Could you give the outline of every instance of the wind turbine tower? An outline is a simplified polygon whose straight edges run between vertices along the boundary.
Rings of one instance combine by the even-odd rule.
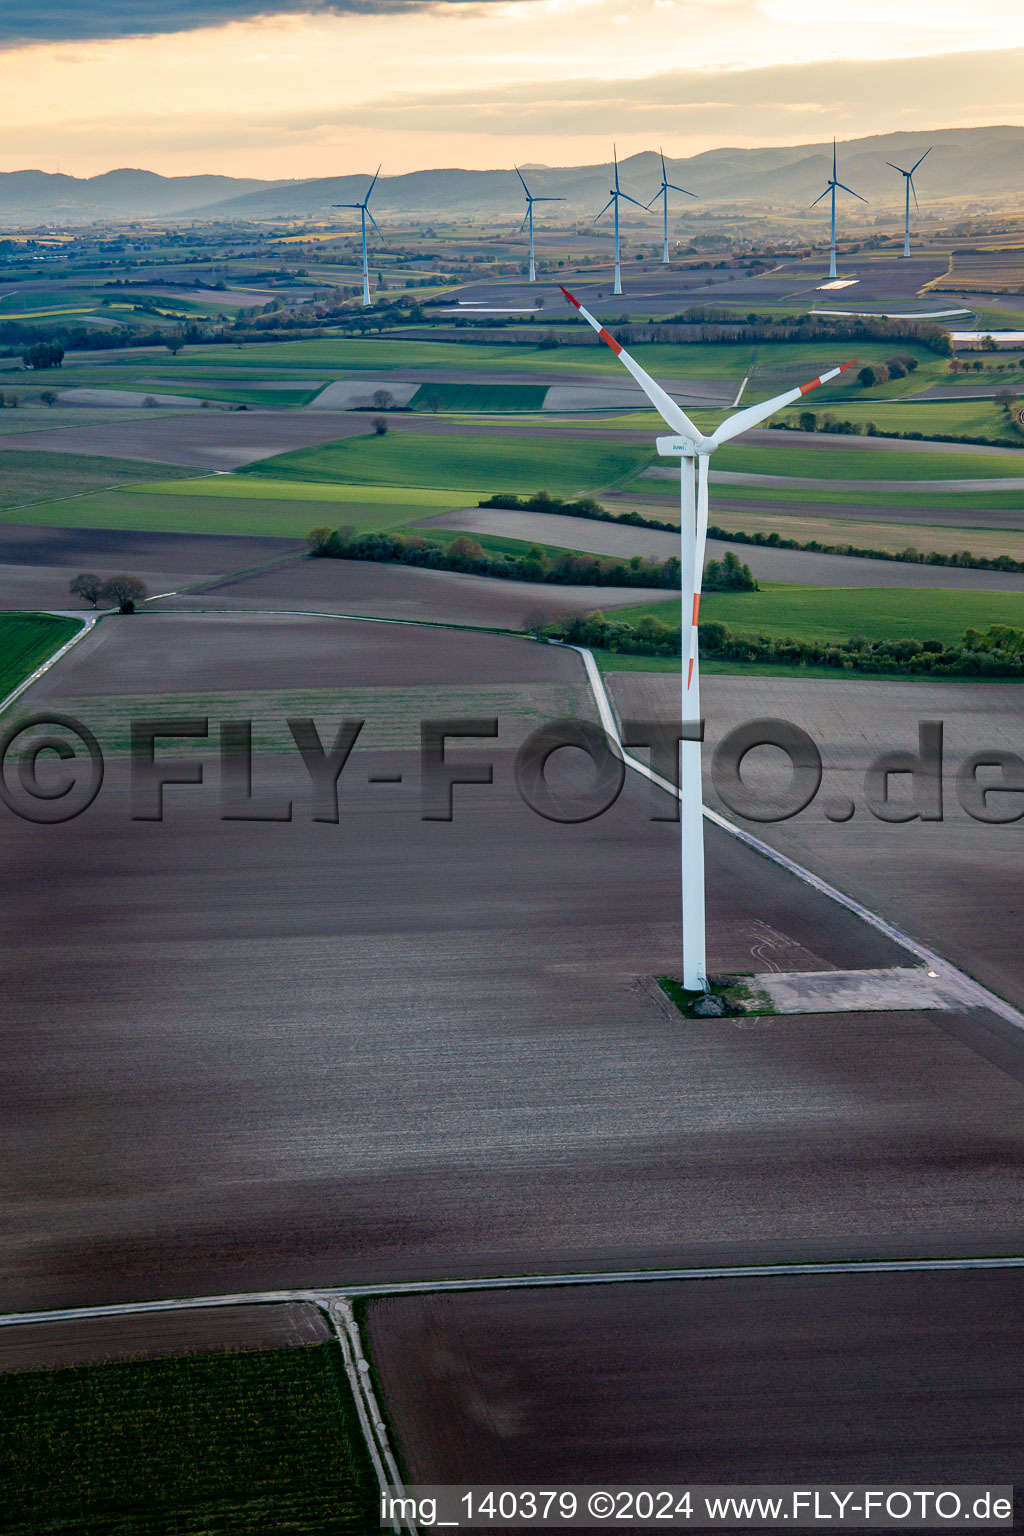
[[[660,455],[679,457],[681,469],[681,641],[683,735],[680,758],[680,811],[682,854],[682,986],[687,991],[707,991],[704,857],[699,688],[698,620],[708,520],[709,456],[722,444],[761,423],[776,412],[855,364],[851,361],[770,400],[735,412],[721,423],[709,437],[703,434],[674,400],[563,286],[563,294],[619,359],[643,390],[674,435],[656,439]]]
[[[621,191],[619,184],[616,148],[613,144],[614,186],[610,191],[609,201],[595,218],[595,224],[611,206],[614,210],[614,295],[622,295],[621,278],[619,211],[619,200],[624,199],[647,211],[645,206],[636,199]]]
[[[526,184],[518,165],[515,169],[523,188],[527,203],[527,211],[519,230],[520,234],[524,225],[529,224],[529,283],[535,282],[534,231],[533,212],[533,206],[535,202],[565,200],[565,198],[548,196],[538,197],[531,194]]]
[[[670,260],[669,255],[668,230],[668,207],[667,194],[668,190],[676,190],[695,199],[697,195],[668,182],[664,155],[663,150],[659,150],[662,168],[662,184],[658,191],[647,206],[651,209],[660,196],[663,200],[663,264],[668,265]]]
[[[366,222],[368,218],[382,240],[384,239],[368,207],[369,200],[376,182],[379,176],[381,167],[379,166],[372,179],[364,198],[360,203],[344,205],[332,205],[337,208],[358,209],[361,214],[361,238],[362,244],[363,306],[369,306],[371,302],[369,289],[367,247],[367,233]]]
[[[837,180],[837,166],[836,143],[834,139],[832,175],[824,192],[809,206],[813,208],[825,197],[831,195],[831,229],[829,277],[834,279],[837,275],[836,260],[836,190],[840,189],[849,193],[862,201],[869,201]]]
[[[910,170],[906,171],[890,162],[885,163],[898,172],[905,178],[905,239],[903,257],[910,257],[910,223],[909,219],[910,197],[913,192],[915,208],[919,208],[916,191],[913,181],[914,174],[923,160],[930,151],[931,145]]]

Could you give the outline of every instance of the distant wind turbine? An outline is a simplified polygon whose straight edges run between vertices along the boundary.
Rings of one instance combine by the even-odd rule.
[[[869,201],[837,180],[837,167],[836,142],[834,138],[832,175],[824,192],[809,206],[813,208],[825,197],[831,194],[831,229],[829,278],[837,277],[836,260],[836,192],[837,188],[845,191],[863,201]]]
[[[738,411],[724,419],[709,437],[701,432],[682,409],[588,311],[560,284],[562,293],[613,352],[642,389],[674,435],[656,439],[659,455],[680,457],[681,517],[681,639],[683,736],[680,757],[680,811],[682,850],[682,985],[686,991],[708,991],[705,946],[705,895],[699,687],[698,620],[709,510],[709,459],[716,449],[855,364],[850,361],[772,399]]]
[[[663,150],[659,150],[662,168],[662,184],[658,191],[647,206],[651,209],[659,197],[663,197],[663,264],[669,265],[668,222],[668,211],[667,190],[676,190],[695,199],[697,195],[673,184],[667,182],[667,177],[665,161]]]
[[[614,186],[610,191],[609,201],[595,218],[595,224],[611,206],[614,210],[614,295],[621,295],[620,235],[619,230],[619,200],[623,198],[646,211],[645,206],[636,199],[621,191],[619,184],[616,148],[613,144]]]
[[[533,283],[536,279],[535,272],[533,206],[535,202],[567,200],[563,197],[535,196],[530,193],[518,165],[515,169],[523,188],[527,203],[527,209],[519,233],[528,222],[529,228],[529,282]]]
[[[908,172],[890,162],[885,163],[905,177],[905,228],[904,257],[910,257],[910,226],[909,217],[910,197],[913,192],[915,208],[919,208],[916,191],[913,182],[914,174],[923,160],[930,151],[931,145]]]
[[[369,199],[380,173],[381,166],[373,177],[363,200],[359,203],[333,206],[339,208],[359,210],[361,217],[363,293],[362,302],[365,307],[371,304],[369,289],[367,249],[367,234],[366,223],[367,217],[383,241],[383,236],[368,208]]]

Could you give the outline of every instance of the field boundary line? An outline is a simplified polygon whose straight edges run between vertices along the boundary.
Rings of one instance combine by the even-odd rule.
[[[704,804],[703,817],[708,821],[850,912],[913,954],[920,962],[936,972],[966,1006],[983,1008],[1024,1031],[1024,1013],[977,981],[952,963],[865,905]],[[581,655],[603,727],[620,752],[626,765],[671,795],[681,799],[680,789],[623,750],[619,727],[597,663],[591,651],[585,647],[570,646]]]
[[[89,613],[81,615],[82,628],[49,657],[0,702],[0,717],[25,692],[40,679],[75,646],[92,632],[102,615]],[[40,611],[58,617],[68,617],[72,615],[45,610],[30,610],[30,612]]]
[[[336,1302],[397,1296],[489,1290],[537,1289],[609,1284],[786,1278],[791,1277],[1018,1270],[1024,1268],[1024,1254],[954,1258],[814,1261],[770,1264],[524,1274],[341,1285],[130,1302],[0,1314],[0,1328],[246,1306],[302,1302],[324,1310]]]

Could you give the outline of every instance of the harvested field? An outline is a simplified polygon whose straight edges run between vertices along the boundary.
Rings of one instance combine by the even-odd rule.
[[[635,1486],[640,1472],[649,1485],[858,1484],[925,1487],[982,1481],[1019,1485],[1024,1477],[1024,1457],[1016,1427],[1024,1402],[1016,1361],[1022,1348],[1022,1275],[1014,1272],[800,1277],[584,1287],[568,1291],[497,1292],[375,1301],[367,1309],[369,1338],[412,1482],[553,1486],[580,1484]]]
[[[599,604],[603,610],[637,604],[637,587],[584,587],[499,580],[459,573],[367,562],[314,559],[300,560],[206,587],[201,591],[170,599],[158,605],[167,611],[200,610],[258,611],[269,608],[323,611],[396,619],[518,630],[524,628],[529,615],[537,613],[590,612]]]
[[[307,1303],[281,1303],[94,1318],[69,1322],[32,1323],[0,1329],[0,1373],[57,1369],[122,1360],[148,1359],[245,1350],[249,1351],[322,1344],[331,1333],[319,1310]]]
[[[999,684],[847,679],[838,691],[832,682],[747,676],[707,676],[702,697],[706,715],[705,794],[708,803],[730,815],[716,794],[710,770],[715,744],[738,723],[768,717],[790,721],[810,733],[825,762],[824,784],[811,807],[792,819],[751,825],[756,834],[933,947],[1017,1005],[1024,1005],[1024,966],[1018,938],[1021,916],[1020,871],[1024,822],[988,826],[971,819],[959,805],[955,788],[955,770],[970,753],[986,748],[1020,751],[1020,688]],[[943,721],[946,786],[943,821],[894,823],[877,820],[865,807],[864,773],[882,751],[917,748],[919,721]],[[677,709],[678,676],[616,671],[608,676],[610,691],[621,716],[669,719]],[[827,810],[853,803],[858,809],[849,822],[830,821]],[[769,794],[779,783],[766,766],[755,782]]]
[[[141,478],[156,479],[167,472],[154,466],[177,465],[206,469],[233,469],[265,457],[366,432],[366,416],[324,412],[253,411],[249,412],[190,412],[165,416],[150,412],[142,419],[120,425],[91,424],[88,420],[76,427],[57,432],[36,431],[30,434],[14,434],[5,439],[8,447],[56,455],[103,456],[146,461],[146,474]]]
[[[573,653],[523,639],[477,634],[468,635],[438,627],[409,632],[403,627],[286,615],[207,614],[202,618],[151,610],[124,619],[118,614],[104,621],[52,678],[39,683],[32,697],[54,697],[58,686],[63,697],[99,694],[144,697],[183,692],[249,692],[254,690],[413,687],[476,684],[486,679],[487,686],[581,682],[580,663]]]
[[[212,579],[219,573],[246,569],[305,552],[305,540],[245,538],[233,539],[202,535],[119,532],[106,529],[47,527],[16,523],[0,523],[0,607],[62,609],[92,606],[69,592],[69,580],[84,570],[108,575],[126,570],[143,578],[151,593],[172,591],[205,577]],[[79,503],[62,504],[69,508]]]
[[[942,588],[988,590],[999,592],[1024,591],[1024,575],[881,561],[819,553],[770,549],[712,539],[707,541],[707,559],[721,559],[727,548],[732,548],[743,562],[749,564],[755,577],[766,581],[821,586],[879,588]],[[478,508],[447,513],[420,524],[426,528],[455,528],[477,534],[491,534],[629,559],[636,554],[658,562],[679,554],[679,534],[549,514]],[[820,532],[806,537],[828,538]]]
[[[796,506],[770,511],[750,510],[754,503],[720,504],[712,521],[730,531],[770,534],[803,542],[817,540],[823,543],[849,543],[858,548],[878,548],[898,553],[910,546],[924,552],[954,553],[967,549],[979,557],[994,558],[1004,554],[1024,562],[1024,516],[1024,508],[1012,515],[1019,526],[1006,528],[930,525],[923,522],[908,526],[907,522],[874,520],[881,516],[876,508],[871,522],[850,514],[850,509],[843,509],[843,517],[832,515],[837,509],[820,508],[816,515],[802,515],[806,509]]]
[[[978,293],[1024,293],[1024,247],[1012,247],[1003,250],[993,249],[957,251],[953,253],[951,269],[947,277],[930,284],[933,293],[945,289],[972,290]]]
[[[2,893],[9,920],[2,1155],[23,1199],[9,1220],[3,1304],[39,1306],[279,1285],[681,1260],[690,1255],[922,1251],[1010,1243],[1024,1211],[1015,1165],[992,1155],[992,1124],[1006,1147],[1024,1130],[1024,1091],[948,1031],[984,1031],[953,1016],[774,1021],[766,1027],[686,1026],[644,979],[676,965],[678,829],[652,820],[647,787],[632,778],[608,815],[572,826],[543,821],[514,795],[509,757],[487,739],[454,744],[453,761],[494,761],[493,785],[456,785],[454,822],[421,821],[418,752],[361,753],[341,777],[339,824],[313,823],[299,755],[256,759],[253,789],[264,810],[294,800],[292,822],[220,820],[215,744],[204,783],[169,787],[163,823],[131,820],[120,761],[111,761],[101,796],[84,816],[57,829],[0,820]],[[253,688],[410,686],[410,666],[436,686],[500,686],[501,676],[543,666],[535,683],[573,681],[574,655],[496,637],[440,636],[431,671],[431,632],[358,625],[165,618],[107,619],[77,665],[28,698],[33,710],[60,696],[88,723],[91,701],[119,686],[145,715],[164,692],[211,675]],[[713,832],[710,937],[715,970],[752,970],[770,942],[784,963],[816,969],[900,963],[900,950],[781,871]],[[366,782],[379,773],[403,774],[401,785]],[[765,1167],[773,1169],[772,1204],[765,1203]]]

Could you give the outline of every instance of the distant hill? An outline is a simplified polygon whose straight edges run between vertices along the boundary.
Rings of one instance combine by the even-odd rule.
[[[365,175],[267,182],[212,175],[166,178],[147,171],[123,169],[86,179],[33,171],[0,174],[0,220],[9,224],[78,223],[111,219],[186,219],[291,220],[330,215],[333,204],[357,201],[369,182]],[[844,142],[839,145],[839,177],[872,202],[889,206],[902,198],[902,183],[886,161],[909,168],[930,145],[933,149],[917,178],[921,201],[947,199],[1005,203],[1024,202],[1024,128],[1007,126],[878,135]],[[765,149],[717,148],[686,159],[668,160],[670,179],[697,194],[702,203],[741,205],[751,210],[808,205],[824,188],[831,169],[831,142]],[[381,177],[374,195],[375,211],[432,216],[509,213],[519,207],[522,195],[512,169],[477,171],[452,168]],[[609,165],[537,168],[528,171],[530,189],[538,195],[560,195],[568,201],[556,214],[597,212],[612,183]],[[619,166],[622,188],[647,202],[660,183],[660,161],[652,151],[627,158]]]

